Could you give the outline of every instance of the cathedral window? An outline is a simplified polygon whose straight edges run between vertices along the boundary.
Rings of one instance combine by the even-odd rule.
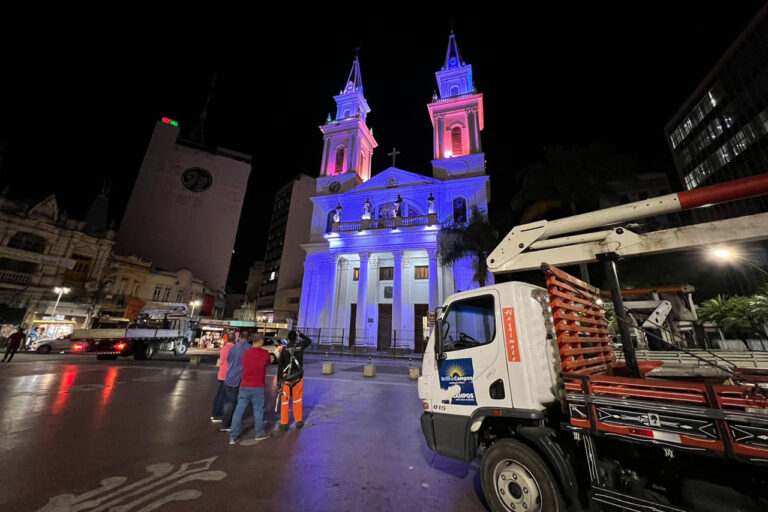
[[[419,280],[425,280],[429,278],[428,271],[428,266],[415,266],[414,269],[414,279]]]
[[[359,281],[359,268],[354,268],[353,277],[353,281]]]
[[[380,267],[379,270],[379,279],[380,281],[384,281],[393,280],[394,274],[394,267]]]
[[[336,152],[335,169],[335,174],[340,174],[343,172],[344,160],[344,153],[345,155],[344,146],[338,148]]]
[[[454,223],[459,224],[463,224],[467,222],[467,214],[466,201],[463,197],[458,197],[453,200],[453,215]]]
[[[458,96],[459,94],[459,87],[455,85],[450,87],[450,96]]]
[[[460,127],[456,126],[451,129],[452,155],[454,156],[458,156],[462,155],[462,131]]]

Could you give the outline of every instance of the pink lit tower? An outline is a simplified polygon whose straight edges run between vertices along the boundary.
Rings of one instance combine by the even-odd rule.
[[[440,71],[436,72],[436,76],[439,94],[435,93],[428,107],[433,127],[433,177],[440,179],[448,179],[485,175],[485,160],[482,148],[480,134],[484,127],[483,104],[483,96],[475,90],[472,75],[472,67],[462,60],[453,31],[451,31],[444,64]]]
[[[371,159],[373,151],[377,146],[371,130],[366,124],[366,118],[370,109],[364,96],[358,56],[356,56],[344,88],[334,99],[337,105],[337,111],[334,119],[329,115],[326,122],[320,129],[323,134],[324,145],[320,175],[317,181],[317,192],[337,193],[346,191],[368,180],[371,175]]]

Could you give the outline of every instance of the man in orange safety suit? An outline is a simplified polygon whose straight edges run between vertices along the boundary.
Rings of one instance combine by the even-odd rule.
[[[288,343],[285,349],[281,351],[279,364],[278,375],[282,392],[280,397],[281,403],[281,423],[280,428],[283,432],[288,430],[289,414],[289,405],[291,394],[293,395],[293,414],[297,429],[301,429],[304,425],[303,416],[303,351],[311,344],[311,340],[299,330],[298,335],[301,339],[297,343],[297,331],[291,330],[288,335]]]

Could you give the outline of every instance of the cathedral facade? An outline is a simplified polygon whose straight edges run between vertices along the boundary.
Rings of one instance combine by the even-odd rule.
[[[471,261],[463,260],[450,267],[439,264],[437,237],[442,225],[467,222],[473,205],[486,213],[490,187],[479,133],[483,130],[483,97],[474,87],[471,67],[461,59],[455,37],[451,32],[443,68],[436,73],[438,91],[427,106],[433,127],[433,156],[431,177],[391,166],[371,177],[371,158],[377,143],[366,121],[370,109],[364,96],[359,63],[356,57],[345,86],[334,98],[337,105],[336,115],[320,127],[324,140],[320,171],[314,196],[309,243],[301,245],[306,254],[298,326],[315,335],[320,343],[371,348],[379,350],[402,349],[422,352],[427,334],[427,315],[450,294],[473,287]]]

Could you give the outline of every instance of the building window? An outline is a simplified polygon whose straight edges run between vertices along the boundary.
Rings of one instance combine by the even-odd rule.
[[[428,279],[429,275],[428,276],[428,271],[429,267],[427,266],[415,266],[414,269],[414,279],[419,280],[421,280]]]
[[[463,154],[462,147],[462,131],[460,127],[456,126],[451,129],[452,153],[453,156],[459,156]]]
[[[353,275],[353,281],[358,281],[359,279],[359,268],[354,268]]]
[[[335,174],[340,174],[343,172],[344,156],[345,151],[343,146],[337,149],[336,153],[335,170]]]
[[[299,303],[299,297],[292,297],[288,299],[288,303],[290,304],[294,304]]]
[[[88,275],[92,261],[89,257],[77,255],[72,255],[71,258],[75,260],[75,265],[72,270],[67,270],[65,276],[67,280],[74,281],[84,282]],[[123,293],[121,290],[117,293]]]
[[[162,292],[162,287],[161,285],[157,285],[154,290],[153,295],[153,300],[159,300],[160,296]]]
[[[184,294],[182,290],[179,290],[176,295],[176,302],[183,302],[183,298]]]
[[[379,270],[379,280],[382,281],[393,280],[394,272],[394,267],[380,267]]]
[[[8,247],[35,253],[45,253],[45,239],[37,235],[31,233],[21,232],[17,232],[10,240],[8,243]]]
[[[166,286],[163,297],[163,301],[166,302],[170,300],[171,288]]]
[[[460,197],[453,200],[453,215],[454,223],[459,224],[463,224],[467,222],[466,204],[466,200]]]
[[[277,273],[276,271],[272,271],[270,274],[269,281],[274,281],[277,277]]]

